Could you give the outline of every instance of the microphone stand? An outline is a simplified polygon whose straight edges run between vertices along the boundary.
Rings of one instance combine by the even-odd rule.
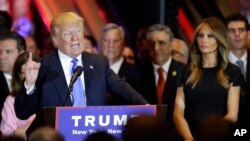
[[[78,67],[76,68],[74,73],[70,81],[69,88],[68,86],[68,91],[64,104],[65,107],[67,105],[68,97],[71,96],[72,96],[71,100],[72,98],[72,101],[75,101],[74,100],[72,94],[73,86],[73,85],[78,77],[80,76],[83,70],[84,69],[80,66],[76,66]],[[72,102],[73,103],[75,102]]]
[[[68,99],[72,94],[73,87],[72,89],[73,84],[72,86],[69,86],[67,90],[67,94],[64,104],[64,106],[67,106],[67,103]]]

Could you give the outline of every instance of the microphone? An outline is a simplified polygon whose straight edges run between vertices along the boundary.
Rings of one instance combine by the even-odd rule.
[[[64,106],[68,105],[67,104],[68,97],[71,95],[73,87],[73,85],[77,79],[81,74],[83,70],[84,69],[80,66],[77,66],[71,79],[70,82],[68,89],[68,93],[64,103]]]
[[[70,91],[72,91],[73,84],[74,84],[77,79],[81,74],[83,70],[84,69],[80,66],[77,66],[72,77],[70,81],[69,88]]]

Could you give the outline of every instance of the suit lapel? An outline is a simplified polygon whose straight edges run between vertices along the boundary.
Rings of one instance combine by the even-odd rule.
[[[126,68],[126,66],[125,59],[122,63],[122,64],[118,72],[118,76],[122,78],[124,76]]]
[[[93,74],[94,69],[95,69],[93,64],[89,59],[88,54],[84,53],[82,55],[83,71],[84,75],[85,91],[86,95],[88,95],[90,87],[90,85]]]
[[[49,66],[50,70],[49,70],[47,75],[49,75],[48,78],[55,78],[51,80],[53,81],[52,82],[55,88],[56,88],[57,94],[60,99],[62,103],[63,104],[64,104],[68,93],[68,88],[64,72],[59,58],[58,53],[57,53],[51,57]],[[72,103],[70,99],[66,102],[69,103],[71,105]]]
[[[157,104],[158,102],[157,95],[157,91],[156,87],[155,80],[156,79],[154,73],[154,69],[152,63],[148,64],[147,63],[144,67],[144,70],[142,70],[142,73],[146,73],[144,75],[144,79],[145,79],[143,83],[145,83],[145,86],[143,86],[149,91],[144,93],[148,94],[148,100],[150,103]]]
[[[3,94],[9,94],[9,90],[8,86],[7,81],[4,76],[3,72],[0,72],[0,86],[1,84],[0,88],[1,86],[1,91],[5,93]]]
[[[169,67],[169,69],[167,75],[167,79],[165,85],[163,97],[163,103],[166,103],[169,99],[170,95],[172,91],[172,90],[170,89],[175,88],[175,78],[177,74],[175,63],[176,62],[172,59],[171,63]]]

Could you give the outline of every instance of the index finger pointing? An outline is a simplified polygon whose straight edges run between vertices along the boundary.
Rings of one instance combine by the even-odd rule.
[[[30,50],[29,55],[28,61],[32,61],[32,52]]]

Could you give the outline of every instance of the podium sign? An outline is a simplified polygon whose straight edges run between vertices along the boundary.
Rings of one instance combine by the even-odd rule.
[[[122,137],[123,128],[126,124],[128,120],[136,116],[145,115],[156,115],[156,106],[152,105],[146,106],[139,105],[137,106],[98,106],[76,107],[56,107],[56,129],[64,135],[66,141],[82,141],[89,135],[98,131],[105,131],[110,134],[119,139]]]

